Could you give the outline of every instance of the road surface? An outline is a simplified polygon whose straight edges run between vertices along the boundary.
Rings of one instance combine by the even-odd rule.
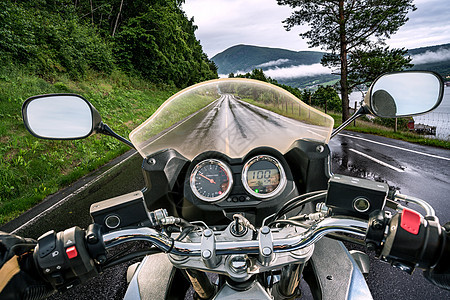
[[[193,116],[172,128],[164,134],[153,140],[151,144],[142,150],[146,153],[152,153],[169,147],[175,149],[187,158],[191,159],[200,153],[209,150],[219,151],[231,157],[241,157],[256,147],[269,145],[283,153],[291,146],[292,142],[301,137],[320,139],[326,141],[328,130],[324,127],[308,124],[276,114],[266,110],[239,100],[229,94],[225,94]]]
[[[438,216],[443,221],[450,220],[450,151],[436,148],[415,145],[405,142],[357,133],[343,132],[331,141],[329,145],[332,151],[332,171],[336,173],[382,181],[398,189],[403,193],[425,199],[435,208]],[[310,126],[300,127],[297,121],[269,113],[257,107],[246,105],[228,95],[224,95],[210,107],[162,135],[157,142],[174,144],[180,141],[185,153],[197,153],[199,146],[209,150],[220,149],[230,155],[247,152],[249,147],[255,147],[275,140],[280,149],[287,148],[292,135],[299,137],[301,130],[308,130],[319,134],[323,133]],[[140,189],[144,186],[140,168],[142,158],[130,152],[120,164],[113,164],[89,176],[84,180],[65,190],[26,214],[21,218],[2,227],[2,230],[11,231],[24,236],[37,237],[51,229],[58,231],[77,225],[85,227],[90,223],[89,208],[92,203]],[[387,264],[371,260],[371,272],[368,278],[368,283],[375,299],[450,299],[450,293],[439,289],[426,282],[418,271],[412,276],[392,268]],[[109,271],[86,286],[80,287],[63,296],[57,296],[56,299],[106,299],[119,298],[124,292],[124,268],[117,268]]]

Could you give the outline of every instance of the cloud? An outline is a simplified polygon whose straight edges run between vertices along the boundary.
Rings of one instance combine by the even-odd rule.
[[[299,34],[308,30],[308,25],[296,26],[289,32],[284,29],[282,21],[291,16],[293,9],[288,6],[279,6],[275,0],[190,0],[184,2],[183,7],[189,17],[193,16],[198,29],[195,34],[201,42],[204,50],[210,58],[230,47],[239,44],[248,44],[260,46],[289,49],[296,51],[308,49],[307,40],[299,38]],[[411,49],[421,47],[450,43],[450,17],[450,5],[447,4],[448,0],[413,0],[417,7],[416,11],[408,13],[409,20],[404,26],[400,27],[399,31],[386,41],[389,46],[397,48],[404,48]],[[320,47],[308,50],[321,51]]]
[[[450,49],[440,49],[434,52],[430,51],[427,51],[424,53],[412,56],[412,63],[417,64],[421,64],[437,62],[443,61],[450,60]]]
[[[183,7],[188,17],[194,16],[194,22],[198,27],[196,33],[196,37],[200,40],[204,50],[210,58],[217,54],[234,45],[243,44],[287,49],[296,51],[308,48],[306,41],[299,38],[299,33],[307,30],[308,26],[297,26],[288,32],[284,29],[282,21],[291,15],[292,11],[290,7],[278,5],[275,0],[248,0],[244,1],[240,0],[189,0],[184,3]]]
[[[271,61],[261,64],[257,65],[256,68],[264,68],[273,66],[277,66],[290,61],[289,59],[277,59],[279,60]]]
[[[327,74],[331,74],[330,69],[323,66],[319,63],[315,64],[309,65],[300,65],[283,68],[277,68],[271,69],[264,71],[265,74],[275,79],[295,78],[311,76]]]

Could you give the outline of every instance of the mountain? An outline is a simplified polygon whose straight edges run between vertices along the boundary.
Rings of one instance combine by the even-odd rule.
[[[437,72],[441,74],[446,80],[450,80],[450,44],[443,44],[434,46],[412,49],[408,50],[409,54],[413,57],[413,61],[414,65],[413,69],[420,70],[428,70]]]
[[[263,47],[247,45],[237,45],[227,49],[211,58],[217,66],[219,74],[227,75],[230,73],[243,73],[248,72],[256,68],[260,68],[269,76],[277,80],[281,83],[296,87],[302,88],[313,85],[318,84],[334,83],[339,77],[331,74],[330,70],[320,65],[320,60],[325,52],[311,51],[293,51],[284,49]],[[412,49],[408,51],[412,58],[415,65],[413,69],[428,70],[436,71],[444,77],[450,76],[450,44],[441,45]]]
[[[237,45],[227,49],[219,54],[215,55],[212,59],[219,68],[219,74],[227,74],[238,71],[246,72],[256,68],[262,68],[263,70],[272,67],[286,67],[294,65],[310,65],[320,62],[324,52],[310,51],[297,51],[299,52],[284,49],[263,47],[246,45]]]

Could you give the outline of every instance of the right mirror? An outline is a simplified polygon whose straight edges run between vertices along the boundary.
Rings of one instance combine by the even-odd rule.
[[[410,71],[406,72],[392,73],[381,76],[373,83],[366,96],[365,101],[373,113],[379,117],[388,118],[392,118],[408,116],[425,113],[430,111],[435,108],[441,103],[443,95],[443,82],[440,76],[432,72],[424,71]]]

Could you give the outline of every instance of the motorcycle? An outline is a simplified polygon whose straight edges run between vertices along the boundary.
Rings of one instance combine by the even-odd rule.
[[[379,258],[408,273],[417,268],[425,270],[426,277],[436,285],[448,286],[449,265],[446,256],[450,251],[446,230],[440,225],[433,209],[426,201],[392,191],[385,183],[331,173],[329,140],[358,117],[369,114],[385,118],[405,117],[430,111],[439,105],[443,96],[443,79],[433,72],[411,71],[382,75],[373,82],[359,110],[348,120],[333,131],[334,122],[331,117],[307,105],[280,87],[255,80],[235,78],[207,81],[182,90],[170,98],[146,121],[130,133],[130,141],[118,135],[107,125],[103,123],[97,110],[83,97],[73,94],[54,94],[31,97],[24,102],[22,112],[25,126],[33,136],[46,139],[81,139],[97,133],[115,137],[138,151],[143,158],[142,170],[146,185],[144,189],[93,204],[89,209],[93,222],[86,230],[76,227],[60,232],[49,231],[40,237],[34,253],[34,258],[42,276],[58,290],[65,291],[115,265],[138,258],[143,260],[130,266],[127,272],[128,289],[123,299],[183,299],[190,286],[196,299],[293,299],[301,295],[300,280],[306,280],[314,299],[372,299],[364,277],[368,269],[368,255],[362,251],[348,250],[343,242],[365,247]],[[133,242],[145,245],[130,252],[112,250]],[[422,214],[401,204],[405,201],[423,208]]]

